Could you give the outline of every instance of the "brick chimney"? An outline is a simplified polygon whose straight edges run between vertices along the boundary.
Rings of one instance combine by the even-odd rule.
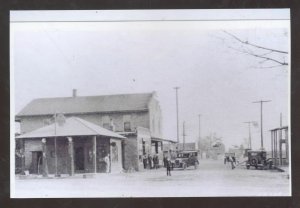
[[[77,89],[73,89],[73,98],[77,97]]]

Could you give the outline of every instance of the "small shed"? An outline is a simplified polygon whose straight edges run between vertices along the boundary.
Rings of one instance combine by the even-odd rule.
[[[65,174],[73,175],[75,173],[97,173],[104,172],[106,173],[122,171],[122,140],[126,138],[116,133],[101,127],[85,120],[75,117],[59,120],[58,122],[55,118],[55,122],[51,124],[22,135],[17,136],[16,139],[22,141],[21,152],[23,158],[22,167],[23,171],[27,170],[32,174],[41,174],[45,175],[52,174],[58,175]]]

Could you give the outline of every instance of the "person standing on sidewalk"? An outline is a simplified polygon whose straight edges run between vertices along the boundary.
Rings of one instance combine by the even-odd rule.
[[[166,164],[167,172],[167,176],[171,176],[171,161],[168,157]]]
[[[147,169],[147,158],[145,154],[143,157],[143,161],[144,169]]]
[[[231,164],[232,169],[234,169],[235,168],[234,161],[233,157],[231,156],[229,156],[229,160]]]
[[[110,171],[110,160],[109,156],[111,155],[107,154],[105,158],[104,159],[104,160],[106,164],[106,173],[109,173]]]
[[[151,155],[148,155],[148,161],[149,169],[152,169],[152,163],[153,161]]]

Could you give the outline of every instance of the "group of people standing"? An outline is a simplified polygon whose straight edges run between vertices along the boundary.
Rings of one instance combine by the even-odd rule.
[[[149,156],[145,155],[143,157],[143,161],[144,169],[155,169],[159,168],[159,160],[158,155],[152,155],[154,156],[148,155]]]
[[[224,157],[224,164],[226,164],[226,162],[230,162],[231,164],[231,168],[234,169],[236,164],[236,160],[235,156],[229,155],[228,155]]]

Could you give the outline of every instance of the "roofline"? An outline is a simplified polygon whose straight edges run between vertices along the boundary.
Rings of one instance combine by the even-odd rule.
[[[115,111],[103,111],[87,112],[70,113],[64,113],[64,115],[68,115],[70,116],[75,115],[92,114],[103,114],[120,113],[128,113],[141,112],[145,112],[149,111],[149,108],[144,108],[146,109],[132,110]],[[15,120],[18,120],[23,117],[30,117],[47,116],[52,116],[55,114],[51,114],[47,113],[48,114],[31,114],[19,115],[15,115]]]
[[[114,133],[120,134],[120,135],[125,137],[128,136],[133,135],[137,135],[137,132],[117,132],[117,131]]]
[[[126,137],[125,138],[110,136],[96,134],[94,135],[95,134],[87,135],[65,135],[53,136],[39,137],[41,136],[35,137],[22,137],[22,133],[21,135],[14,137],[17,139],[32,139],[47,138],[52,138],[67,137],[74,137],[89,136],[99,136],[112,138],[117,139],[123,140],[127,138]],[[120,135],[120,136],[124,137],[125,136]]]
[[[110,96],[114,96],[131,95],[153,95],[154,91],[150,92],[146,92],[134,93],[127,93],[109,94],[95,95],[91,95],[79,96],[77,94],[76,98],[98,97]],[[50,99],[60,99],[69,98],[73,98],[73,96],[66,96],[62,97],[47,97],[35,98],[31,101],[37,100]]]
[[[284,126],[276,128],[269,130],[270,131],[274,131],[279,130],[288,129],[288,126]]]
[[[189,152],[199,152],[199,150],[184,150],[180,151],[180,153]]]
[[[160,138],[151,136],[151,140],[155,140],[160,141],[170,142],[177,143],[177,142],[172,140]]]

